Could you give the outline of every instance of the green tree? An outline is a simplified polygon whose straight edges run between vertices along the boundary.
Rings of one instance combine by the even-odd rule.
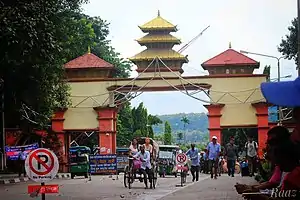
[[[67,0],[27,1],[12,1],[8,4],[1,2],[0,40],[1,40],[0,57],[0,78],[4,80],[5,111],[6,127],[20,127],[25,137],[30,137],[33,128],[43,128],[47,126],[54,110],[59,107],[61,108],[69,106],[69,90],[68,86],[64,81],[64,70],[63,65],[65,61],[65,52],[62,47],[68,33],[65,28],[69,25],[65,21],[65,15],[70,12],[80,12],[80,6],[87,1],[81,0]]]
[[[184,136],[185,135],[181,132],[178,132],[177,134],[177,138],[179,141],[180,142],[183,140]]]
[[[163,123],[157,116],[149,115],[148,118],[147,128],[148,132],[148,137],[153,138],[154,138],[154,134],[153,127],[151,126],[161,124]]]
[[[298,24],[297,25],[298,21],[296,17],[295,19],[292,20],[292,24],[288,28],[289,33],[282,39],[280,45],[278,46],[278,50],[285,58],[290,60],[293,59],[297,65],[298,61],[297,59],[298,51],[297,44],[298,44],[297,40]]]
[[[172,144],[172,132],[171,127],[168,121],[165,122],[164,139],[164,144],[168,145]]]
[[[190,123],[189,119],[185,116],[184,115],[181,119],[182,124],[183,122],[184,128],[184,129],[186,129],[186,125]],[[184,142],[186,142],[186,130],[185,130],[184,137]]]
[[[147,110],[144,106],[143,103],[140,103],[138,107],[132,109],[133,127],[133,132],[137,131],[138,129],[141,133],[141,136],[147,136],[148,134],[148,127],[147,129],[148,117]]]
[[[270,70],[271,66],[270,65],[266,65],[264,68],[263,73],[265,75],[267,75],[267,82],[271,81],[270,80]]]

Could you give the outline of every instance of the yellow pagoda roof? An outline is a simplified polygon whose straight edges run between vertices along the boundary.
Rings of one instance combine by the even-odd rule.
[[[181,44],[181,43],[180,39],[177,38],[170,34],[149,34],[137,40],[140,44],[150,43],[161,42],[168,42],[177,44]]]
[[[146,32],[158,30],[169,30],[171,32],[175,32],[177,31],[177,27],[171,23],[160,16],[160,12],[158,10],[158,14],[157,17],[141,26],[138,27],[144,32]]]
[[[182,60],[186,62],[187,64],[188,60],[187,57],[179,53],[172,49],[147,49],[130,58],[128,59],[134,62],[135,61],[152,60],[156,58],[156,57],[161,59],[164,60]]]

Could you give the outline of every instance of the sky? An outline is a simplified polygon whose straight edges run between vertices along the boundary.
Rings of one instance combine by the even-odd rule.
[[[207,60],[228,49],[230,41],[233,49],[238,51],[243,50],[279,57],[282,55],[276,50],[281,40],[288,32],[287,28],[291,24],[291,20],[297,16],[297,0],[291,0],[188,0],[132,0],[128,1],[120,0],[90,0],[89,3],[83,6],[83,12],[91,16],[98,16],[110,23],[110,33],[109,38],[113,47],[120,53],[123,58],[130,58],[144,49],[134,40],[146,35],[137,27],[156,17],[159,9],[162,17],[169,21],[178,27],[179,31],[172,34],[181,39],[182,44],[174,47],[176,51],[191,40],[210,24],[210,28],[187,49],[182,53],[189,56],[189,63],[183,66],[184,71],[183,76],[192,76],[207,75],[206,71],[202,69],[201,64]],[[132,105],[136,106],[142,101],[147,108],[149,113],[156,115],[182,113],[197,113],[206,111],[201,102],[179,92],[146,92],[131,101]],[[254,71],[261,74],[265,65],[271,65],[271,78],[277,78],[277,60],[259,56],[247,55],[260,62],[260,69]],[[282,80],[296,79],[297,74],[295,67],[294,61],[285,60],[281,60],[281,76],[293,76]],[[200,94],[196,97],[206,99],[205,94]],[[137,76],[137,72],[133,71],[131,77]]]

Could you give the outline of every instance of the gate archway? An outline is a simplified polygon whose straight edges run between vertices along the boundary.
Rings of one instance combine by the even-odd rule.
[[[230,48],[222,53],[203,63],[202,67],[210,72],[208,76],[182,76],[182,65],[188,62],[188,58],[171,49],[178,39],[171,38],[169,32],[178,30],[168,22],[165,28],[154,23],[164,20],[159,16],[152,21],[140,27],[145,32],[150,33],[137,41],[142,45],[146,45],[147,49],[130,59],[138,66],[139,75],[133,79],[125,78],[112,78],[114,67],[90,52],[65,64],[67,77],[71,88],[71,97],[72,105],[68,108],[57,110],[52,121],[53,130],[63,135],[69,130],[96,130],[99,137],[99,147],[107,149],[112,153],[116,152],[117,112],[121,105],[143,93],[149,91],[178,91],[204,104],[208,111],[209,125],[208,129],[211,136],[215,135],[221,139],[221,129],[227,127],[256,127],[258,131],[258,136],[260,152],[264,146],[264,142],[268,128],[268,107],[260,91],[260,84],[266,81],[266,76],[261,74],[252,74],[254,69],[258,67],[259,63],[237,52]],[[200,92],[204,93],[208,99],[201,99],[194,95]],[[149,23],[156,33],[154,37],[151,32]],[[161,37],[154,39],[161,34],[166,34]],[[64,141],[64,145],[70,145]],[[104,154],[109,152],[99,152]]]

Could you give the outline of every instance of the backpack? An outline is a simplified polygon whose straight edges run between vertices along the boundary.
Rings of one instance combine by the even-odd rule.
[[[258,146],[257,142],[253,141],[254,143],[254,147],[257,152]],[[246,153],[247,156],[248,148],[248,143],[247,141],[245,145],[246,149],[245,147]]]

